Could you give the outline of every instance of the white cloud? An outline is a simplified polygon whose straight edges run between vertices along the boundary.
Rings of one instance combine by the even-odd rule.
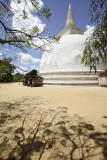
[[[22,62],[20,63],[27,64],[35,64],[40,62],[40,59],[34,58],[30,55],[29,54],[19,53],[19,54],[21,57],[20,61]]]
[[[21,66],[22,67],[18,67],[21,68],[23,71],[28,72],[29,70],[29,68]]]
[[[18,66],[19,68],[18,67],[15,71],[14,69],[14,74],[18,73],[25,74],[29,72],[34,69],[35,70],[39,71],[40,70],[39,67],[37,67],[33,65],[28,67]],[[22,70],[21,71],[21,69],[22,69]]]
[[[39,32],[42,32],[46,26],[46,25],[42,23],[42,22],[38,17],[33,14],[35,13],[33,13],[35,9],[34,8],[31,3],[30,0],[26,0],[27,5],[26,6],[25,1],[21,2],[20,4],[16,5],[16,2],[13,0],[11,2],[11,6],[15,11],[14,15],[12,19],[12,24],[13,28],[18,29],[23,29],[21,28],[30,29],[34,26],[38,26],[39,30]],[[23,10],[24,10],[28,13],[28,17],[27,19],[23,19]],[[38,0],[39,2],[39,7],[42,8],[43,4],[42,0]]]
[[[36,66],[32,65],[34,66],[30,66],[31,71],[32,69],[36,69]]]
[[[20,11],[21,14],[24,9],[27,13],[31,13],[29,12],[33,11],[31,12],[35,11],[35,7],[33,6],[31,1],[29,0],[24,1],[26,0],[21,1],[21,3],[18,3],[14,0],[11,0],[11,4],[10,5],[12,9],[14,9],[16,15],[16,10],[18,12],[17,15]],[[44,4],[43,4],[42,0],[34,0],[34,2],[39,2],[39,8],[37,9],[41,9],[42,8]]]
[[[38,72],[40,70],[39,66],[37,67],[33,65],[34,66],[30,66],[30,70],[36,69]]]
[[[84,35],[89,36],[93,33],[95,26],[91,25],[93,26],[87,25],[86,26],[86,32],[85,30]]]
[[[46,26],[46,25],[42,23],[42,22],[38,17],[34,16],[31,14],[29,14],[29,19],[24,19],[21,17],[19,21],[13,20],[13,24],[12,22],[13,28],[18,29],[23,29],[21,28],[30,29],[35,26],[38,26],[39,30],[39,32],[42,32]]]
[[[18,66],[20,68],[16,68],[14,71],[14,74],[18,73],[25,74],[30,71],[29,67],[27,68],[28,67]],[[22,70],[21,71],[21,69],[22,69]]]
[[[39,70],[39,68],[33,65],[31,67],[30,65],[27,69],[27,67],[22,67],[24,66],[20,67],[23,71],[28,72],[30,72],[32,70]]]
[[[2,56],[3,55],[0,51],[0,56]]]

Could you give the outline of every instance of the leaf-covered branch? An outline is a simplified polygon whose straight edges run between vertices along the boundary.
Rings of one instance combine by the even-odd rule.
[[[29,19],[29,13],[30,11],[29,4],[32,5],[34,14],[37,16],[43,16],[47,19],[49,20],[50,16],[51,16],[50,9],[46,8],[48,7],[42,8],[41,7],[40,9],[39,4],[40,6],[39,1],[31,0],[16,0],[18,1],[12,0],[17,7],[16,8],[12,8],[11,4],[9,3],[12,2],[8,0],[3,2],[1,0],[0,3],[0,26],[2,33],[0,39],[0,44],[2,45],[9,44],[10,46],[12,45],[16,47],[24,49],[27,47],[31,47],[37,50],[43,50],[43,48],[42,46],[47,44],[48,41],[50,44],[51,40],[50,42],[48,38],[49,34],[45,40],[45,42],[42,34],[45,33],[46,33],[46,31],[45,29],[42,31],[39,30],[38,26],[34,26],[31,28],[30,29],[26,28],[20,29],[16,29],[12,28],[11,23],[13,19],[13,16],[15,21],[20,21],[21,16],[22,17],[26,20],[28,17]],[[35,40],[36,38],[36,41],[39,40],[42,42],[42,45],[39,45],[35,43]],[[23,8],[24,9],[20,8],[20,4],[24,5]],[[16,13],[19,13],[18,16],[16,16]]]
[[[91,16],[91,22],[97,22],[97,26],[95,27],[94,31],[90,37],[86,40],[86,44],[82,59],[81,62],[90,67],[90,70],[93,69],[95,70],[95,72],[98,67],[99,63],[103,63],[105,66],[107,63],[107,2],[104,0],[89,0],[91,5],[90,8],[89,13]]]

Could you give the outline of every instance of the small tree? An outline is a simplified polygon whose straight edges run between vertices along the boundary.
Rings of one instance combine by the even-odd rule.
[[[13,75],[13,81],[16,82],[23,82],[24,78],[24,75],[23,75],[19,73],[15,73],[17,74]]]
[[[107,61],[107,2],[104,0],[89,0],[90,4],[91,4],[90,8],[89,13],[91,16],[91,22],[97,22],[97,26],[96,26],[92,35],[86,40],[86,44],[82,59],[81,62],[90,67],[90,71],[92,69],[96,70],[97,63],[98,65],[101,59],[104,65]]]
[[[5,58],[1,60],[0,61],[0,82],[12,82],[13,80],[13,74],[11,73],[13,73],[15,68],[17,68],[15,66],[11,64],[12,60],[11,58]]]

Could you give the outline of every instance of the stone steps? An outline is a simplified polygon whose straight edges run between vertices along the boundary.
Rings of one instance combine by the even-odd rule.
[[[61,81],[66,80],[67,81],[76,80],[74,81],[81,80],[86,80],[86,81],[90,80],[94,81],[92,80],[98,80],[98,77],[91,77],[93,76],[90,77],[86,76],[88,77],[83,76],[85,77],[81,76],[83,77],[77,76],[75,77],[44,77],[44,81],[46,81],[47,79],[47,81],[51,80],[52,81],[57,80],[55,81],[59,81],[63,80]]]
[[[49,82],[51,81],[47,82],[49,81],[45,81],[42,83],[46,86],[47,85],[63,85],[76,86],[89,86],[98,85],[98,81],[90,82],[89,80],[88,82],[84,81],[80,82],[81,81],[75,82],[61,82],[63,81],[57,82],[55,81],[51,82],[53,81]]]
[[[52,78],[50,77],[55,78],[53,77],[59,78],[66,77],[64,78],[68,77],[72,77],[70,78],[75,77],[86,77],[90,76],[91,77],[95,77],[99,75],[81,75],[83,74],[79,75],[80,74],[74,75],[69,75],[65,74],[67,75],[41,75],[45,78],[49,77]]]
[[[91,73],[87,71],[82,71],[78,72],[79,71],[75,72],[56,72],[42,73],[38,74],[43,77],[43,83],[46,87],[46,85],[52,86],[50,85],[56,85],[71,86],[94,86],[98,85],[98,73],[96,74],[93,72]]]
[[[95,73],[93,70],[91,73],[88,71],[63,71],[59,72],[60,71],[56,72],[48,72],[38,73],[38,75],[47,76],[52,75],[50,76],[54,76],[59,75],[57,76],[61,75],[65,76],[63,75],[71,75],[69,76],[74,75],[86,75],[84,76],[89,75],[93,75],[96,76],[97,75],[102,71],[98,71],[95,75]]]

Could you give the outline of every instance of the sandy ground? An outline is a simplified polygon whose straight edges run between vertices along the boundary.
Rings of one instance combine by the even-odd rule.
[[[39,97],[42,101],[45,101],[44,107],[57,109],[57,107],[67,107],[68,109],[68,113],[71,115],[77,114],[80,116],[85,118],[95,124],[98,125],[105,122],[104,118],[102,117],[107,116],[107,88],[99,87],[39,87],[35,88],[23,86],[21,83],[12,83],[10,84],[0,84],[0,102],[13,102],[19,100],[21,100],[26,97],[30,100],[31,97],[35,98]]]
[[[74,115],[78,115],[80,117],[84,118],[87,123],[91,124],[96,127],[96,130],[100,132],[106,132],[107,126],[107,88],[99,87],[39,87],[35,88],[24,86],[20,83],[11,83],[9,84],[0,84],[0,108],[1,106],[0,113],[1,117],[0,132],[0,142],[6,135],[6,137],[11,138],[10,132],[16,132],[16,128],[20,128],[21,124],[20,122],[23,122],[20,117],[22,116],[23,118],[27,114],[31,115],[28,120],[30,125],[34,119],[35,115],[37,116],[36,108],[39,108],[39,110],[46,110],[50,109],[53,110],[58,111],[59,108],[63,108],[67,109],[67,115],[73,117]],[[3,116],[4,114],[5,121],[3,121]],[[45,157],[44,160],[48,160]],[[95,159],[93,160],[97,160],[97,158]]]

